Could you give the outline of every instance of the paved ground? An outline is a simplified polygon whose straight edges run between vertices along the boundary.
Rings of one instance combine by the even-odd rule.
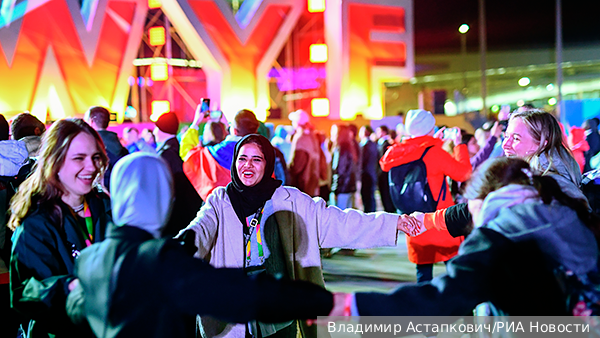
[[[416,271],[415,264],[408,262],[405,236],[400,235],[396,247],[377,248],[373,249],[357,250],[354,256],[345,256],[339,253],[330,258],[323,259],[323,269],[326,286],[330,291],[345,292],[370,291],[386,292],[393,289],[402,283],[412,283],[416,281]],[[445,272],[445,267],[443,263],[439,263],[434,266],[434,276]],[[354,202],[355,207],[359,210],[363,210],[360,194],[356,192]],[[377,190],[375,194],[377,211],[382,211],[383,207],[379,193]]]
[[[323,270],[327,288],[332,291],[348,292],[357,291],[371,291],[386,292],[398,286],[400,283],[416,282],[416,272],[415,265],[407,260],[407,251],[404,236],[400,236],[396,247],[357,250],[354,256],[345,256],[339,253],[330,258],[323,259]],[[434,276],[446,271],[443,263],[434,265]]]

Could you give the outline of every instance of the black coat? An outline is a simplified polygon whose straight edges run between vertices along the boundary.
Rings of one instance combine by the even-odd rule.
[[[76,275],[79,277],[85,300],[79,303],[83,309],[72,308],[73,319],[78,323],[83,312],[97,337],[193,337],[195,328],[195,314],[208,315],[231,322],[247,322],[254,319],[279,322],[296,318],[306,318],[328,314],[333,304],[332,294],[317,286],[306,282],[276,281],[265,275],[249,277],[240,269],[217,269],[202,260],[192,258],[193,252],[186,252],[181,243],[173,239],[153,239],[150,233],[134,227],[124,226],[110,228],[106,240],[83,251],[76,265]],[[78,293],[74,292],[72,297],[79,297]],[[69,303],[78,303],[71,298]]]
[[[368,177],[368,182],[374,185],[377,180],[377,173],[379,165],[379,161],[380,157],[376,143],[372,141],[367,139],[367,141],[363,143],[361,141],[361,152],[360,150],[361,158],[361,181]]]
[[[112,169],[117,162],[123,157],[129,154],[129,152],[120,142],[118,135],[114,132],[106,130],[98,130],[98,133],[102,139],[106,150],[109,161],[108,167],[104,175],[104,184],[107,189],[110,189],[110,178]]]
[[[166,141],[157,151],[158,155],[165,160],[171,169],[174,184],[175,196],[172,213],[168,222],[162,233],[166,236],[175,236],[193,220],[202,204],[202,200],[193,186],[183,171],[183,161],[179,155],[179,149],[180,145],[177,139],[174,137]]]
[[[350,193],[356,192],[357,170],[358,172],[357,163],[352,154],[352,150],[348,145],[344,145],[335,149],[332,155],[332,180],[331,191],[335,193],[335,194]]]
[[[47,205],[39,206],[24,218],[14,233],[10,269],[12,306],[30,320],[30,337],[48,337],[48,332],[61,337],[86,337],[85,333],[81,332],[69,321],[64,307],[68,291],[67,287],[73,276],[75,257],[86,247],[85,238],[81,228],[86,226],[82,219],[78,220],[69,207],[61,201],[59,205],[62,211],[62,226],[51,221],[50,212]],[[110,208],[110,201],[107,195],[94,190],[85,197],[91,210],[94,227],[94,242],[103,241],[107,223],[111,221]]]

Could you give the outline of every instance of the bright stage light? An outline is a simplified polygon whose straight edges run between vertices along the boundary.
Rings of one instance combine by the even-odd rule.
[[[149,9],[156,9],[161,7],[161,1],[159,0],[148,0],[148,5]]]
[[[548,99],[548,104],[552,106],[556,105],[557,101],[557,99],[553,97]]]
[[[165,81],[167,80],[169,76],[168,71],[168,65],[165,63],[155,63],[150,66],[151,68],[151,79],[154,81]]]
[[[317,117],[325,117],[329,116],[330,110],[329,104],[329,100],[326,98],[315,98],[311,100],[311,112],[312,116]]]
[[[308,0],[308,11],[311,13],[324,12],[325,10],[325,0]]]
[[[148,35],[149,37],[149,44],[152,46],[164,46],[166,41],[165,28],[161,26],[157,26],[149,29]]]
[[[326,44],[313,44],[311,45],[310,46],[310,61],[313,63],[323,63],[327,62],[328,58],[328,49]]]
[[[152,112],[150,118],[151,121],[156,122],[157,120],[161,115],[170,111],[170,102],[165,100],[156,100],[151,102],[151,110]]]

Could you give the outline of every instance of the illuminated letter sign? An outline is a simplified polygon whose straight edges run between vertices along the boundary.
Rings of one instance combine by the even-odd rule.
[[[327,91],[330,102],[330,118],[354,119],[357,113],[362,113],[364,117],[371,119],[379,119],[383,117],[383,82],[403,82],[414,76],[413,17],[411,0],[327,0],[325,15],[325,38],[329,51],[329,61],[327,65]]]
[[[29,110],[44,122],[49,110],[51,120],[83,113],[92,105],[104,105],[119,113],[121,121],[126,104],[129,89],[127,81],[133,67],[132,62],[136,55],[140,43],[147,10],[146,2],[141,0],[83,0],[81,7],[78,0],[45,0],[25,1],[10,0],[2,2],[0,13],[0,88],[0,111],[4,112]]]
[[[235,16],[226,0],[179,0],[163,3],[163,8],[195,57],[203,62],[203,69],[207,77],[207,95],[215,102],[220,102],[220,107],[230,120],[238,110],[245,108],[254,110],[258,118],[264,121],[270,104],[268,81],[268,74],[282,47],[288,38],[306,4],[306,0],[245,0]]]

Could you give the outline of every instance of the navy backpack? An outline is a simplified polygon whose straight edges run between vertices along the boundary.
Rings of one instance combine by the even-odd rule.
[[[393,168],[389,172],[389,188],[392,201],[399,214],[409,214],[416,211],[425,212],[432,212],[436,210],[438,202],[446,193],[447,187],[447,183],[445,178],[437,200],[433,198],[432,193],[427,180],[427,169],[423,159],[431,147],[427,147],[419,159]]]

